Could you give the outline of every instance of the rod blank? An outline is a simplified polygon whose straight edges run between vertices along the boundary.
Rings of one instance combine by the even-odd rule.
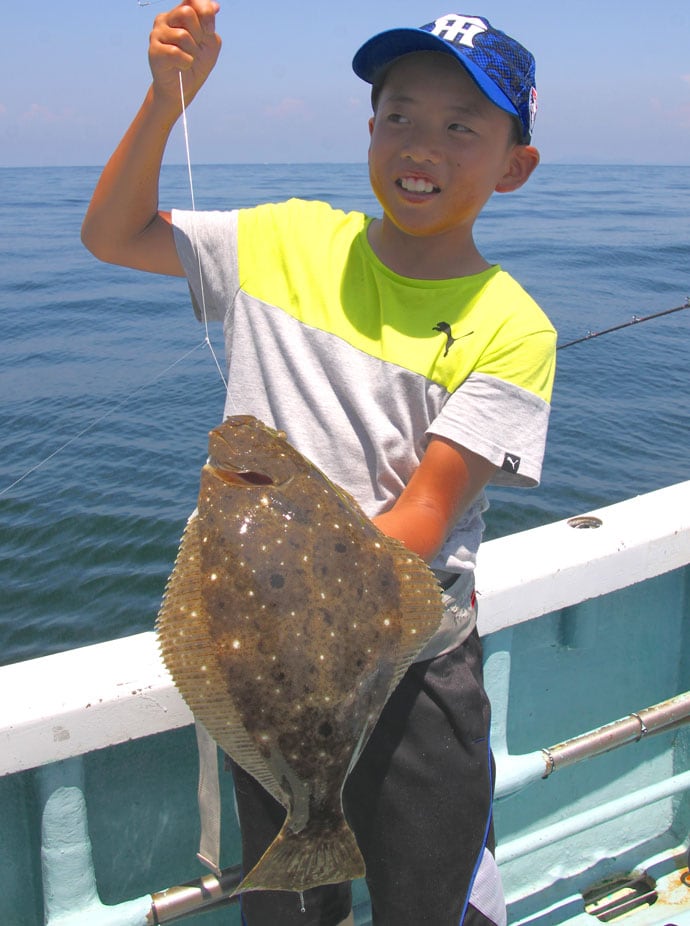
[[[635,316],[629,321],[594,333],[590,332],[584,336],[557,346],[557,350],[561,350],[586,341],[591,340],[610,333],[648,321],[678,312],[682,310],[690,308],[690,297],[688,297],[685,303],[676,307],[651,314],[643,317]]]

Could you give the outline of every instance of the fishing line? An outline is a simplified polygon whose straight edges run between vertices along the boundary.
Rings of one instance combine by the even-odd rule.
[[[203,277],[196,219],[197,212],[196,207],[194,185],[190,153],[189,136],[184,95],[182,72],[178,72],[181,103],[182,109],[182,121],[186,160],[193,218],[192,224],[194,249],[196,253],[199,277],[202,318],[205,332],[205,343],[210,351],[217,370],[227,392],[227,382],[219,361],[209,337],[209,333]]]
[[[171,363],[150,380],[142,384],[64,443],[26,471],[9,485],[0,490],[0,498],[7,493],[73,443],[89,432],[110,415],[124,405],[135,395],[164,376],[170,370],[183,361],[198,349],[208,346],[211,352],[224,385],[225,379],[218,360],[209,339],[202,282],[202,307],[205,330],[205,339]],[[565,349],[623,329],[685,310],[690,308],[690,296],[683,305],[644,316],[634,316],[628,321],[597,332],[589,332],[581,337],[557,346],[557,350]]]
[[[136,394],[159,380],[172,369],[200,348],[205,347],[209,349],[219,375],[227,392],[227,383],[219,360],[210,339],[200,254],[196,224],[196,204],[190,152],[189,136],[182,78],[182,72],[178,72],[182,113],[182,123],[193,220],[192,225],[195,251],[197,256],[200,285],[200,293],[202,320],[204,327],[204,340],[167,365],[163,370],[130,392],[123,398],[38,462],[29,468],[10,484],[0,490],[0,497],[4,496],[31,475],[89,432],[132,399]],[[139,6],[149,5],[157,0],[139,1]]]
[[[25,479],[86,434],[123,406],[129,402],[131,398],[163,377],[172,369],[196,351],[205,346],[206,342],[202,341],[169,364],[161,371],[152,378],[143,383],[130,392],[122,399],[96,418],[52,452],[31,467],[9,485],[0,490],[0,498],[18,485]]]

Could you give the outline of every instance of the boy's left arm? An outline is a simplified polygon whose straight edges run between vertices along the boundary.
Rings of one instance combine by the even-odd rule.
[[[488,460],[442,437],[433,436],[418,467],[405,488],[391,509],[373,518],[373,522],[382,532],[403,542],[407,547],[429,563],[434,559],[455,522],[482,490],[497,468]]]

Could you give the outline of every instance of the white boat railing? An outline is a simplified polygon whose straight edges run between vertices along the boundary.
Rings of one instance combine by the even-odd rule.
[[[487,542],[481,549],[477,570],[480,632],[483,636],[690,564],[690,480],[580,516]],[[192,719],[160,657],[155,635],[152,631],[0,668],[0,775],[6,775],[190,724]]]

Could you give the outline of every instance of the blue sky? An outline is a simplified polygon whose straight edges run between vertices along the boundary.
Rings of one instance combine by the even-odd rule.
[[[486,16],[494,25],[514,35],[536,55],[539,108],[534,139],[546,163],[690,163],[690,1],[664,0],[653,4],[639,0],[532,0],[488,0],[465,7],[431,5],[425,0],[355,0],[339,4],[310,0],[286,4],[271,0],[243,4],[225,0],[216,23],[225,43],[217,69],[189,112],[192,157],[195,163],[364,161],[367,146],[368,88],[351,73],[351,55],[367,37],[390,26],[419,25],[451,11]],[[164,2],[141,8],[135,0],[18,0],[3,7],[4,48],[0,57],[0,165],[102,165],[133,115],[148,85],[147,44],[152,18],[167,7]],[[181,134],[176,131],[169,150],[169,161],[182,162],[184,155]]]

